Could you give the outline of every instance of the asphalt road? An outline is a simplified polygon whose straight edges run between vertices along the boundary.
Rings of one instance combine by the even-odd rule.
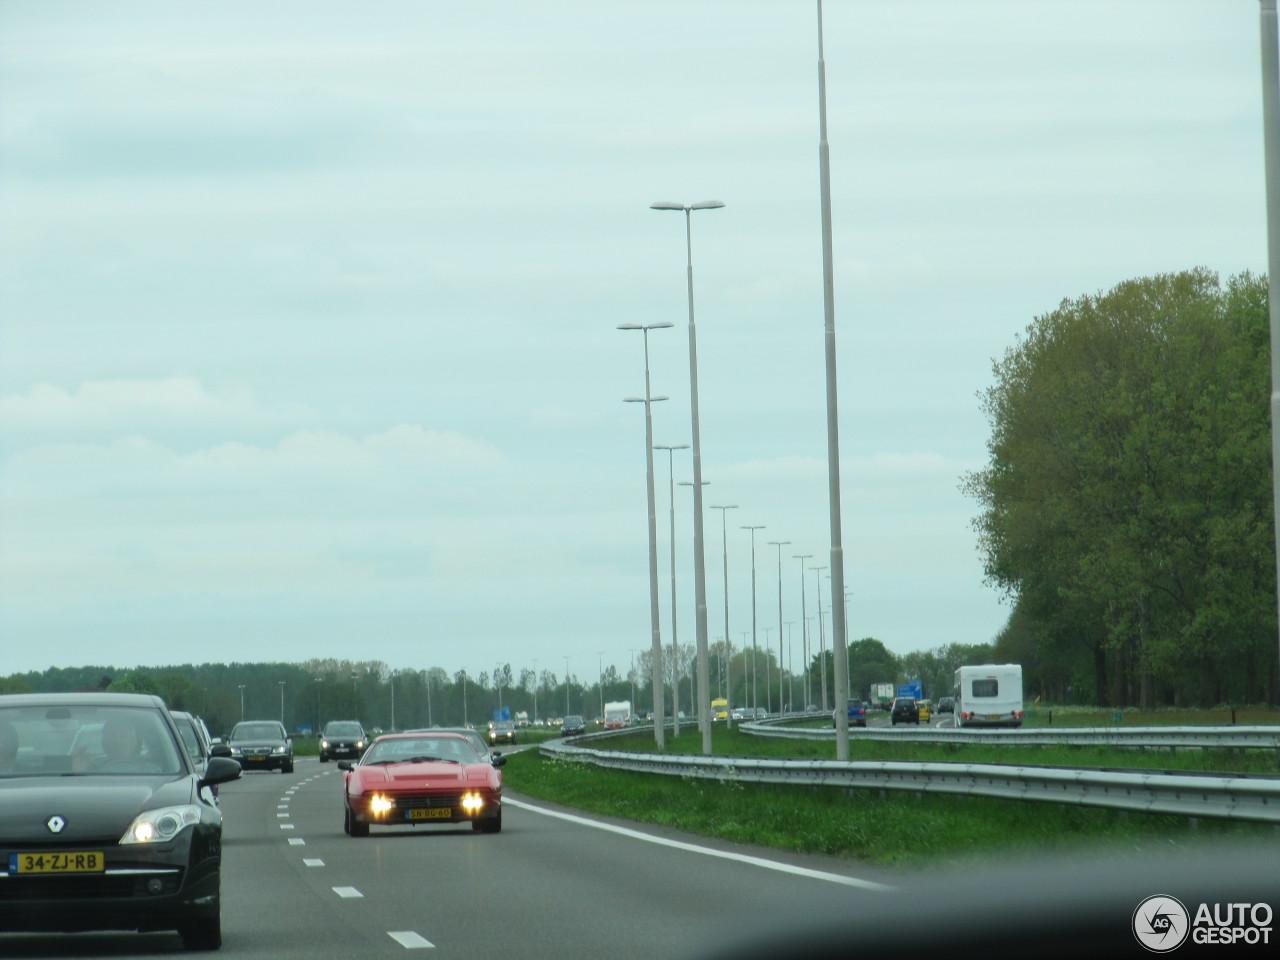
[[[901,882],[893,874],[842,861],[731,845],[619,821],[604,820],[509,795],[501,834],[481,835],[464,826],[373,828],[370,838],[351,838],[342,833],[341,776],[335,765],[300,759],[293,774],[251,772],[221,788],[224,816],[223,947],[219,955],[264,959],[344,960],[402,956],[406,951],[427,950],[425,956],[487,960],[550,960],[701,957],[749,937],[748,931],[775,927],[828,902],[833,913],[874,913]],[[188,957],[172,934],[78,934],[0,936],[0,955],[7,957]]]

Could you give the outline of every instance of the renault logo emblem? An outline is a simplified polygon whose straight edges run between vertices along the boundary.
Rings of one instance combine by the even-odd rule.
[[[47,820],[45,825],[51,833],[58,834],[63,830],[66,824],[65,820],[61,816],[55,815]]]

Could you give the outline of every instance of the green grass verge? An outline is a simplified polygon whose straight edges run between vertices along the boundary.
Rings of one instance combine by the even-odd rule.
[[[748,784],[616,771],[545,758],[535,749],[512,755],[504,769],[505,784],[514,792],[589,811],[672,827],[693,833],[784,850],[838,856],[882,865],[911,867],[953,863],[998,852],[1067,851],[1092,846],[1152,849],[1214,838],[1254,837],[1274,843],[1277,827],[1050,804],[928,794]],[[992,748],[863,743],[851,743],[851,759],[1029,763],[1075,766],[1143,767],[1142,757],[1159,769],[1237,769],[1246,764],[1254,772],[1280,772],[1276,751],[1249,751],[1245,757],[1213,751],[1144,752],[1095,748],[1010,748],[992,752]],[[716,727],[712,749],[716,755],[832,758],[832,744],[770,740]],[[607,741],[609,749],[653,753],[651,732]],[[667,737],[667,753],[701,753],[701,736],[689,730],[679,738]]]

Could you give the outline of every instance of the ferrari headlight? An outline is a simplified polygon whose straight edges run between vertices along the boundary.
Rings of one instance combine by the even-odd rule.
[[[483,809],[485,802],[483,796],[477,793],[465,793],[462,798],[462,805],[465,810],[471,813],[475,813]]]
[[[160,843],[170,841],[185,827],[199,822],[201,818],[200,806],[194,805],[180,805],[149,810],[138,815],[120,840],[119,844]]]
[[[380,794],[376,794],[371,798],[369,806],[370,812],[376,815],[380,815],[389,811],[394,808],[394,802],[390,799]]]

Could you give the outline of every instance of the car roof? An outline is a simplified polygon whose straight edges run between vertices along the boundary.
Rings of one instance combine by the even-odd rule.
[[[71,705],[94,706],[127,706],[166,709],[163,699],[156,695],[129,693],[80,692],[78,693],[48,693],[6,694],[0,695],[0,705],[8,706]]]

